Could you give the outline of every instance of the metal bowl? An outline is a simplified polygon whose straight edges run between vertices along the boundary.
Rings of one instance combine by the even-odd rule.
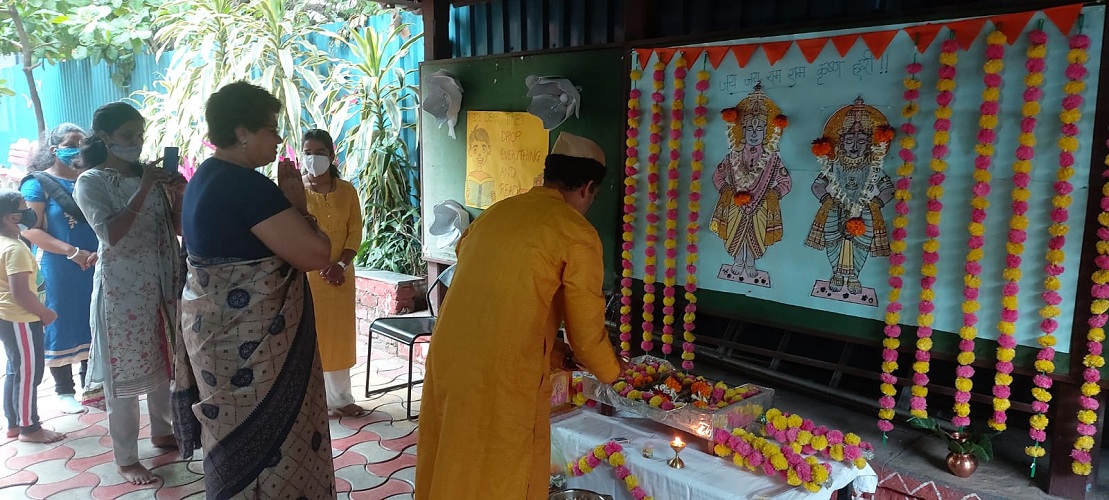
[[[612,497],[606,495],[602,495],[592,491],[580,489],[569,489],[557,492],[556,492],[549,495],[548,500],[612,500]]]

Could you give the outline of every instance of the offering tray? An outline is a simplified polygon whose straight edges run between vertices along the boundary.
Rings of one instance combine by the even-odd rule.
[[[731,389],[745,393],[757,389],[758,393],[723,407],[710,406],[706,407],[698,407],[693,404],[676,403],[673,409],[666,410],[660,407],[653,406],[646,401],[630,399],[621,395],[612,385],[602,383],[590,374],[582,373],[582,393],[586,398],[594,400],[601,404],[641,416],[678,430],[688,432],[700,438],[711,440],[715,430],[720,429],[730,432],[736,428],[745,428],[755,423],[766,410],[772,407],[774,389],[750,384],[745,384]],[[632,358],[632,364],[656,363],[667,372],[676,372],[672,364],[665,360],[649,355]]]

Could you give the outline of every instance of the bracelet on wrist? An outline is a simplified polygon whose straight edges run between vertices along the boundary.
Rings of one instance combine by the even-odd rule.
[[[344,270],[345,270],[348,268],[348,264],[345,262],[341,260],[336,263]]]
[[[67,259],[71,260],[73,259],[80,253],[81,249],[78,247],[74,247],[74,250],[72,254],[67,256]]]

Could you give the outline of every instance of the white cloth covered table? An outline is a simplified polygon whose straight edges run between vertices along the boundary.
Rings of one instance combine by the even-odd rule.
[[[591,410],[580,410],[551,422],[552,463],[563,464],[578,459],[598,445],[617,438],[628,439],[623,444],[627,465],[645,491],[657,500],[721,500],[744,499],[805,500],[827,500],[833,492],[852,483],[855,494],[874,493],[878,482],[877,473],[868,465],[862,470],[839,462],[830,462],[832,486],[815,493],[810,492],[801,487],[791,487],[782,480],[774,479],[736,467],[731,461],[703,452],[701,443],[690,443],[680,454],[687,468],[673,470],[666,463],[674,454],[668,443],[679,432],[647,419],[607,417]],[[568,487],[586,489],[612,496],[618,500],[634,500],[622,482],[617,479],[613,468],[605,464],[585,476],[568,478]],[[655,455],[648,460],[641,452],[646,445],[653,445]]]

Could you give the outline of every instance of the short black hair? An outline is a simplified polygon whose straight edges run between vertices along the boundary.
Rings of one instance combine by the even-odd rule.
[[[93,113],[91,133],[81,142],[81,155],[84,165],[91,168],[101,164],[107,160],[108,153],[107,146],[99,136],[100,132],[110,135],[122,126],[136,120],[144,121],[143,117],[139,111],[131,105],[121,100],[103,105]]]
[[[577,190],[591,181],[595,184],[591,190],[596,191],[605,177],[606,169],[604,165],[593,159],[557,154],[550,154],[545,158],[544,177],[544,183],[549,186],[568,191]]]
[[[19,206],[24,198],[19,191],[11,189],[0,189],[0,217],[6,216],[20,211]]]
[[[230,147],[238,141],[235,131],[237,127],[241,126],[253,132],[267,125],[269,120],[282,110],[282,102],[264,88],[241,81],[226,85],[210,96],[206,104],[205,115],[209,127],[208,138],[216,147]]]

